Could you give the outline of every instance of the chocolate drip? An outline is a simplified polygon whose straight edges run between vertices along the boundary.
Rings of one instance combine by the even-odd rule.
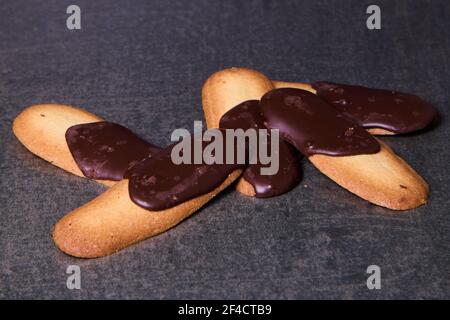
[[[265,166],[259,162],[256,164],[250,164],[244,172],[244,177],[254,188],[256,193],[256,197],[270,197],[280,195],[289,191],[297,185],[301,178],[300,159],[294,148],[284,141],[280,139],[279,146],[279,171],[274,175],[260,175],[261,168]],[[256,129],[267,129],[264,125],[264,119],[261,112],[259,101],[255,100],[249,100],[238,105],[224,114],[220,120],[220,128],[225,129],[239,129],[247,130],[251,128]],[[271,153],[270,138],[270,132],[267,138],[267,150]]]
[[[377,153],[380,147],[377,141],[363,128],[345,117],[323,99],[307,91],[290,88],[282,88],[270,91],[263,96],[261,100],[262,113],[266,120],[266,126],[270,128],[278,128],[282,137],[293,145],[306,156],[317,154],[322,154],[334,156],[342,156]]]
[[[138,163],[144,159],[153,155],[161,149],[152,145],[145,141],[123,126],[109,122],[103,121],[92,123],[82,124],[73,126],[68,129],[65,134],[67,143],[70,151],[75,161],[82,172],[86,177],[93,179],[118,181],[123,179],[125,171]]]
[[[415,95],[393,91],[369,88],[361,86],[344,85],[326,82],[317,82],[312,84],[318,95],[333,105],[339,111],[365,128],[380,128],[388,130],[395,133],[406,133],[422,129],[429,125],[436,116],[437,113],[433,106]]]
[[[174,164],[171,157],[172,150],[175,145],[172,145],[150,158],[143,161],[131,169],[125,174],[125,178],[129,178],[129,194],[132,201],[138,205],[149,210],[158,211],[173,207],[186,201],[209,192],[220,186],[225,179],[235,170],[244,168],[245,164],[226,164]],[[202,151],[203,149],[212,142],[202,142]],[[223,154],[225,159],[226,155],[225,142]],[[193,137],[191,143],[192,147],[194,143]]]

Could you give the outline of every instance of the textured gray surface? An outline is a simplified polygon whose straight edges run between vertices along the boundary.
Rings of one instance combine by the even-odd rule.
[[[34,1],[2,0],[0,12],[0,171],[0,298],[366,298],[450,298],[449,143],[450,134],[448,122],[450,75],[450,3],[446,1],[376,1],[382,7],[382,31],[368,31],[365,26],[367,2],[363,1],[131,1],[75,1],[82,9],[82,31],[68,31],[65,27],[65,9],[72,1]],[[105,189],[95,183],[68,174],[33,156],[20,145],[11,132],[11,122],[21,109],[31,104],[53,102],[77,105],[108,119],[125,125],[157,144],[166,145],[173,129],[182,127],[192,129],[193,120],[202,119],[200,91],[203,82],[212,72],[228,66],[245,66],[258,69],[275,79],[307,81],[330,80],[396,89],[419,94],[437,106],[443,118],[440,126],[424,133],[383,139],[413,166],[431,184],[431,196],[426,206],[397,215],[388,210],[368,204],[338,186],[304,161],[304,177],[301,185],[287,195],[268,200],[248,199],[229,189],[189,219],[170,231],[108,257],[94,260],[80,260],[66,256],[55,248],[51,239],[51,227],[64,214],[100,194]],[[367,265],[378,264],[382,271],[382,290],[370,291],[365,286]],[[82,291],[66,290],[66,266],[78,264],[82,272]]]

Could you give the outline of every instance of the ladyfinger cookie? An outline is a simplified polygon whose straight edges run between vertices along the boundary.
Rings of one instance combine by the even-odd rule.
[[[54,231],[54,241],[59,248],[68,254],[80,257],[90,258],[107,255],[144,239],[163,232],[181,221],[200,208],[239,176],[245,163],[223,164],[223,160],[210,163],[202,162],[195,162],[196,154],[205,152],[210,149],[212,142],[202,141],[199,149],[192,151],[191,146],[199,140],[194,136],[163,149],[130,168],[124,175],[124,179],[106,192],[87,204],[63,217],[56,225]],[[217,129],[207,133],[223,136],[223,131]],[[225,157],[228,149],[222,144]],[[189,150],[183,148],[190,142]],[[232,154],[236,154],[236,144]],[[179,162],[181,152],[183,161]]]
[[[127,169],[160,150],[121,125],[105,121],[98,117],[81,109],[63,105],[49,104],[31,106],[18,115],[13,124],[13,130],[20,142],[33,153],[63,169],[79,176],[89,178],[110,186],[123,179],[123,176]]]
[[[13,131],[18,140],[30,151],[34,154],[56,166],[71,173],[81,177],[85,177],[76,163],[68,147],[65,136],[67,130],[74,125],[102,121],[103,119],[93,114],[81,109],[66,105],[56,104],[41,104],[31,106],[22,111],[15,119],[13,123]],[[110,186],[116,183],[115,181],[99,180],[100,183]]]
[[[288,82],[282,81],[272,80],[272,82],[275,88],[295,88],[311,92],[312,93],[316,94],[316,90],[312,88],[311,84],[298,82]],[[380,128],[369,128],[367,129],[371,134],[376,135],[393,135],[396,133]]]
[[[310,92],[304,90],[292,88],[282,88],[272,90],[264,95],[261,100],[261,107],[269,128],[278,128],[282,137],[291,143],[309,159],[316,168],[343,187],[362,198],[372,203],[395,210],[405,210],[414,208],[426,203],[428,195],[428,185],[411,167],[382,142],[374,138],[360,126],[345,117],[323,100]]]
[[[230,68],[215,73],[208,78],[202,89],[202,99],[203,109],[208,128],[214,128],[221,127],[229,129],[241,129],[256,128],[265,129],[264,122],[259,106],[259,100],[265,92],[273,88],[271,81],[261,73],[254,70],[243,68]],[[279,148],[280,159],[279,164],[279,170],[275,175],[269,176],[260,175],[261,166],[258,164],[249,166],[237,183],[236,188],[240,193],[248,196],[267,197],[276,196],[287,192],[297,185],[301,177],[301,171],[298,156],[286,142],[280,141]]]
[[[67,254],[82,258],[94,258],[109,255],[130,245],[161,233],[176,225],[199,209],[240,176],[242,170],[235,170],[217,187],[209,192],[175,206],[161,211],[151,211],[136,204],[130,199],[129,190],[129,180],[127,179],[121,181],[93,200],[63,217],[54,227],[53,238],[57,247]]]
[[[310,84],[278,81],[273,81],[274,88],[295,88],[309,91],[320,96],[340,112],[368,130],[371,134],[378,135],[389,135],[409,133],[423,129],[431,124],[437,116],[437,111],[433,106],[416,95],[389,90],[371,88],[360,86],[339,84],[321,81]]]
[[[222,116],[234,107],[243,102],[249,100],[259,100],[268,91],[273,89],[272,83],[266,76],[259,72],[251,69],[234,67],[216,72],[207,79],[202,89],[202,104],[206,123],[208,128],[218,128]],[[253,186],[242,176],[236,185],[236,189],[241,193],[248,196],[255,196],[256,192]]]
[[[416,173],[405,161],[398,156],[384,143],[378,139],[377,140],[380,145],[380,151],[374,154],[365,154],[350,156],[334,157],[318,154],[309,157],[309,159],[317,169],[337,183],[341,186],[360,197],[370,202],[380,206],[395,210],[409,210],[427,203],[429,189],[428,185],[423,178]]]
[[[202,89],[202,104],[205,117],[208,128],[218,128],[221,117],[228,111],[242,102],[249,100],[259,100],[268,91],[273,89],[272,82],[263,74],[255,70],[244,68],[233,67],[219,71],[211,75],[206,81]]]

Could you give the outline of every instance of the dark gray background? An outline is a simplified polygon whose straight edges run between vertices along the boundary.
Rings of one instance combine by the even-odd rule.
[[[289,298],[450,298],[449,145],[450,134],[447,119],[449,105],[450,1],[375,1],[382,9],[382,31],[369,31],[366,27],[366,1],[107,1],[1,1],[0,8],[0,120],[1,124],[0,163],[0,298]],[[66,213],[92,199],[104,190],[103,186],[71,175],[33,156],[14,137],[11,130],[12,119],[29,104],[53,102],[80,106],[109,120],[121,123],[157,144],[167,145],[173,128],[192,128],[193,121],[203,119],[200,92],[202,84],[212,72],[231,66],[243,66],[258,69],[272,78],[295,81],[331,80],[400,90],[417,93],[434,104],[442,116],[440,126],[424,133],[383,139],[414,167],[432,186],[428,205],[399,214],[367,203],[338,186],[304,161],[304,179],[298,187],[284,196],[265,200],[244,197],[230,189],[174,229],[108,257],[92,260],[80,260],[65,255],[54,247],[51,237],[52,225]],[[66,30],[66,7],[72,3],[80,5],[82,12],[82,31]],[[82,290],[66,290],[66,267],[72,263],[82,267]],[[380,265],[382,272],[382,290],[366,289],[366,267],[372,264]]]

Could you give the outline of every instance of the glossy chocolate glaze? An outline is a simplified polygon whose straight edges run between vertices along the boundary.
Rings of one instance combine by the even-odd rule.
[[[312,84],[318,95],[333,105],[339,111],[365,128],[380,128],[388,130],[395,133],[406,133],[422,129],[429,125],[436,116],[436,111],[433,106],[415,95],[400,92],[369,88],[361,86],[345,85],[326,82],[317,82]]]
[[[345,117],[323,99],[316,95],[304,90],[290,88],[272,89],[261,98],[262,113],[266,120],[266,126],[270,128],[278,128],[282,137],[293,145],[306,156],[317,154],[323,154],[333,156],[342,156],[377,153],[380,147],[377,141],[363,128]]]
[[[270,197],[280,195],[289,191],[297,185],[301,178],[300,157],[291,145],[280,139],[279,146],[279,171],[274,175],[260,175],[260,169],[265,166],[260,163],[249,165],[244,172],[244,177],[254,188],[256,193],[256,197]],[[227,129],[241,129],[246,130],[251,128],[258,129],[267,129],[264,125],[264,119],[261,112],[259,101],[255,100],[249,100],[238,105],[223,115],[220,121],[220,128]],[[267,150],[271,151],[270,142],[270,133],[269,133]]]
[[[100,180],[109,180],[118,181],[123,179],[125,171],[134,165],[160,151],[160,148],[150,144],[136,135],[128,129],[120,125],[110,122],[103,121],[77,125],[70,127],[66,132],[66,140],[70,151],[75,161],[82,172],[88,178]]]
[[[171,155],[174,144],[150,158],[143,161],[129,170],[124,177],[129,179],[129,194],[132,201],[142,207],[154,211],[162,210],[173,207],[186,201],[207,193],[220,186],[225,179],[235,170],[244,168],[245,164],[241,165],[237,164],[181,164],[177,165],[172,162]],[[203,149],[211,142],[202,142]],[[226,155],[224,146],[224,157]],[[193,136],[191,144],[193,145]]]

